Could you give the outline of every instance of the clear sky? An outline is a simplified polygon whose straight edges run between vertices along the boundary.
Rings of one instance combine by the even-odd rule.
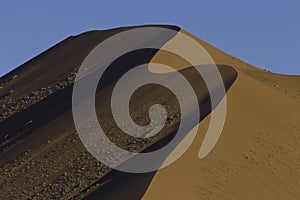
[[[300,0],[196,0],[192,1],[186,0],[153,0],[149,1],[139,0],[114,0],[106,1],[102,0],[86,1],[69,0],[65,1],[59,0],[44,1],[38,0],[26,0],[22,1],[12,0],[0,0],[0,76],[6,73],[69,36],[95,29],[104,29],[128,25],[147,24],[174,24],[179,26],[219,48],[250,63],[262,68],[268,69],[274,72],[289,74],[300,74]]]

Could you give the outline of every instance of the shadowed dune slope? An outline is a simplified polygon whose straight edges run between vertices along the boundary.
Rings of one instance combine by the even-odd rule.
[[[106,77],[115,77],[104,80],[104,84],[98,86],[96,110],[101,126],[108,132],[107,136],[121,148],[137,152],[159,148],[170,141],[178,128],[180,113],[178,102],[172,93],[164,88],[156,85],[147,85],[135,92],[130,105],[133,120],[142,126],[149,123],[148,109],[155,103],[163,105],[167,111],[169,121],[158,135],[149,139],[139,140],[122,133],[112,121],[110,106],[110,96],[114,85],[120,76],[132,67],[147,62],[158,62],[174,67],[188,79],[195,90],[201,111],[200,126],[197,136],[189,150],[177,161],[172,165],[156,172],[141,174],[131,174],[112,170],[91,156],[80,141],[74,125],[72,113],[72,90],[77,70],[89,52],[102,41],[113,35],[133,27],[128,27],[102,31],[93,31],[70,37],[29,61],[0,79],[0,199],[82,199],[168,199],[299,199],[300,175],[300,94],[300,77],[275,74],[253,66],[223,52],[179,28],[175,26],[162,26],[189,35],[199,42],[215,61],[222,76],[227,93],[227,116],[223,132],[213,151],[204,159],[198,159],[199,150],[209,123],[211,111],[207,89],[203,80],[194,73],[195,69],[183,60],[173,57],[164,51],[156,50],[144,50],[122,56],[110,66]]]
[[[93,31],[69,38],[50,49],[1,78],[1,88],[0,93],[1,99],[0,144],[0,174],[1,198],[30,198],[35,199],[80,198],[87,195],[97,187],[102,180],[101,178],[111,171],[110,169],[92,157],[83,146],[76,132],[72,115],[72,92],[74,79],[79,66],[92,48],[108,37],[131,28],[122,28],[105,31]],[[168,123],[158,136],[142,141],[137,140],[124,134],[118,130],[114,124],[107,122],[112,121],[110,106],[110,96],[114,85],[120,76],[128,70],[137,65],[150,62],[158,50],[147,49],[123,55],[111,64],[98,91],[96,108],[98,112],[100,125],[109,132],[108,137],[122,148],[138,152],[155,144],[176,130],[178,126],[180,113],[176,99],[171,93],[160,87],[149,85],[137,91],[131,101],[132,116],[137,123],[144,124],[149,123],[149,117],[139,117],[146,114],[151,105],[157,103],[165,106],[169,117]],[[204,118],[210,111],[206,87],[200,76],[193,72],[192,67],[180,71],[195,88],[199,103],[205,111],[200,118]],[[218,67],[223,77],[226,88],[228,90],[238,74],[230,66],[220,65]],[[164,27],[179,31],[178,27],[165,26]],[[148,185],[145,185],[141,191],[142,196]],[[170,74],[168,81],[176,81]],[[166,100],[171,101],[168,106]],[[118,177],[113,180],[118,181]]]

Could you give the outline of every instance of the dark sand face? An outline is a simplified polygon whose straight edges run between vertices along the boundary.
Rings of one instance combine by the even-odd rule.
[[[168,168],[155,172],[140,174],[131,174],[109,169],[89,154],[77,135],[72,116],[72,87],[78,68],[85,57],[96,45],[110,36],[129,28],[121,28],[105,31],[94,31],[69,38],[5,76],[1,78],[0,101],[0,177],[1,199],[17,198],[56,199],[85,198],[92,199],[172,199],[197,199],[202,198],[225,199],[242,199],[244,194],[246,199],[260,199],[264,197],[273,198],[280,193],[287,199],[296,199],[299,167],[298,152],[300,152],[295,126],[299,117],[299,106],[293,96],[300,92],[300,87],[294,86],[300,81],[299,77],[291,77],[267,73],[228,55],[197,39],[211,55],[217,64],[226,88],[229,92],[228,115],[222,137],[215,150],[205,159],[199,160],[197,154],[209,121],[210,108],[209,97],[206,86],[202,79],[189,64],[162,51],[144,51],[121,58],[119,62],[128,67],[147,62],[159,62],[172,66],[185,76],[195,90],[201,111],[200,128],[195,142],[183,157]],[[108,79],[103,87],[99,86],[96,108],[99,121],[109,138],[119,146],[125,149],[137,152],[154,150],[168,143],[174,136],[180,122],[180,111],[176,97],[165,88],[155,85],[148,85],[136,91],[131,100],[130,107],[134,121],[141,125],[149,124],[148,108],[157,103],[165,106],[170,120],[156,137],[144,140],[137,140],[121,132],[113,122],[110,107],[110,96],[117,79]],[[116,78],[124,73],[117,63],[107,71]],[[178,31],[184,31],[174,27],[168,27]],[[280,184],[288,185],[288,189]],[[271,179],[273,184],[267,184]],[[261,131],[263,135],[256,135]],[[279,84],[280,88],[273,86]],[[253,184],[260,185],[248,187]],[[287,131],[286,127],[293,130]],[[233,88],[229,89],[234,82]]]

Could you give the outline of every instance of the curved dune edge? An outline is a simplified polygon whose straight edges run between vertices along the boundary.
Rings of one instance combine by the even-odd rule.
[[[226,64],[232,66],[240,75],[227,95],[227,103],[228,107],[225,125],[220,139],[211,153],[206,158],[199,160],[198,155],[199,149],[209,123],[209,118],[204,119],[200,124],[199,130],[195,140],[189,150],[178,160],[172,165],[157,172],[143,198],[144,200],[153,199],[298,199],[300,196],[298,192],[300,176],[300,163],[299,159],[300,153],[299,127],[300,123],[299,119],[300,107],[293,95],[300,91],[300,76],[293,76],[274,74],[252,66],[238,59],[224,53],[195,37],[194,37],[209,53],[217,64]],[[154,59],[163,59],[163,54],[158,54]]]

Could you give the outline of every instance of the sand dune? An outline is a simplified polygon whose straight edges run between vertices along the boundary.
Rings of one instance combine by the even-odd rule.
[[[113,65],[108,73],[108,79],[98,89],[96,106],[100,123],[108,133],[109,138],[124,149],[139,152],[159,148],[169,142],[175,134],[179,121],[177,113],[180,113],[178,103],[172,94],[163,88],[153,85],[149,85],[139,90],[132,99],[132,116],[138,124],[145,125],[150,121],[148,117],[139,118],[155,103],[165,104],[164,100],[171,99],[168,116],[174,116],[158,135],[148,140],[138,140],[128,136],[116,129],[116,125],[107,123],[112,120],[109,98],[115,83],[127,68],[146,62],[160,62],[176,68],[189,80],[195,89],[200,107],[203,112],[199,121],[200,128],[192,146],[181,158],[171,165],[159,171],[141,174],[131,174],[110,169],[95,159],[85,148],[77,135],[72,116],[72,89],[77,70],[85,57],[96,45],[110,36],[130,28],[122,28],[103,31],[93,31],[68,38],[0,79],[1,88],[0,93],[0,177],[1,199],[23,198],[38,199],[122,199],[272,199],[299,199],[300,177],[300,127],[299,115],[300,107],[300,77],[275,74],[248,64],[221,51],[179,28],[171,26],[163,26],[168,28],[188,34],[199,42],[205,48],[216,63],[220,71],[227,90],[227,116],[222,136],[211,153],[204,159],[198,159],[198,153],[210,120],[210,105],[207,100],[208,94],[204,81],[193,72],[194,68],[185,61],[171,58],[167,52],[149,50],[126,56]],[[118,68],[121,62],[123,68]]]

